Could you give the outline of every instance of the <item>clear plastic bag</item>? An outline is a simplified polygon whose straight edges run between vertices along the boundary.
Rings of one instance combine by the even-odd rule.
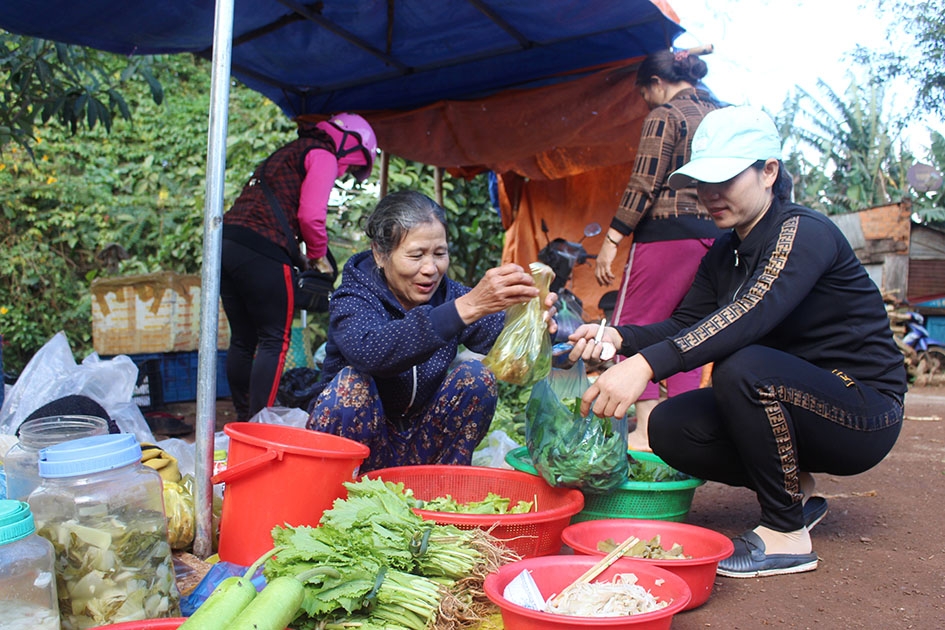
[[[123,433],[133,433],[140,442],[154,442],[154,437],[143,415],[132,399],[139,369],[127,355],[120,355],[104,361],[94,352],[88,355],[80,365],[76,363],[65,334],[60,331],[50,339],[31,359],[5,398],[0,413],[0,433],[13,434],[24,420],[35,410],[48,403],[68,395],[85,395],[100,404]]]
[[[530,265],[530,271],[540,292],[539,296],[527,302],[513,305],[507,309],[505,325],[493,346],[483,359],[483,364],[494,372],[498,379],[515,385],[528,386],[538,382],[549,374],[551,367],[551,337],[542,318],[543,303],[549,291],[553,275],[552,269],[543,263],[535,262]]]
[[[568,385],[570,395],[578,387],[573,380],[565,380],[557,372],[558,382],[554,385],[550,377],[535,384],[526,407],[526,446],[533,464],[544,480],[551,486],[577,488],[592,494],[605,493],[619,486],[628,479],[629,469],[627,454],[628,423],[626,418],[599,418],[592,413],[585,417],[580,414],[581,394],[560,398],[555,389]],[[580,368],[585,390],[588,382],[581,363]]]
[[[574,295],[569,292],[562,292],[556,306],[557,314],[554,316],[557,323],[557,330],[554,336],[553,343],[564,343],[568,341],[569,336],[575,332],[584,322],[582,316],[583,310]]]
[[[472,464],[476,466],[482,466],[494,468],[512,469],[512,466],[506,462],[505,457],[510,451],[521,446],[506,433],[501,430],[495,430],[488,435],[485,441],[487,445],[474,452],[472,459]]]

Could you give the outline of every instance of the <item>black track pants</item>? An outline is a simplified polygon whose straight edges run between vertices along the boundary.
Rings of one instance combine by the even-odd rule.
[[[660,403],[651,414],[649,437],[653,451],[674,468],[703,479],[754,489],[762,511],[761,524],[778,531],[796,531],[803,526],[799,471],[849,475],[861,473],[878,464],[893,447],[901,427],[903,412],[901,400],[896,395],[884,394],[845,375],[821,369],[793,355],[762,346],[748,346],[714,365],[711,387],[682,394]]]
[[[231,344],[227,353],[226,374],[239,421],[248,420],[263,408],[274,405],[290,342],[294,305],[290,301],[292,297],[292,270],[290,266],[262,255],[250,248],[229,239],[223,239],[220,289],[223,306],[231,329]]]

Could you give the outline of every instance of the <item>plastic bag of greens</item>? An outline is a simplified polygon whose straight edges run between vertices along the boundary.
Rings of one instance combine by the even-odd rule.
[[[544,480],[552,486],[576,488],[591,494],[605,493],[617,487],[628,479],[627,437],[628,425],[626,418],[599,418],[592,413],[585,417],[580,414],[581,397],[560,399],[547,378],[535,384],[526,407],[526,446],[533,464]]]
[[[576,398],[581,398],[586,390],[590,386],[590,382],[587,376],[585,364],[582,359],[580,359],[571,367],[566,369],[553,367],[550,372],[547,379],[552,390],[559,400],[564,400]]]
[[[527,302],[513,305],[507,309],[505,325],[491,349],[483,359],[482,363],[494,372],[498,379],[515,385],[528,386],[538,382],[549,374],[551,367],[551,337],[542,318],[543,305],[554,275],[550,267],[539,261],[530,264],[531,273],[540,292],[539,296]]]

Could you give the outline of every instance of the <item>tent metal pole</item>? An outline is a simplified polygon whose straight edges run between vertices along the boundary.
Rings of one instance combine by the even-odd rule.
[[[212,485],[210,480],[212,471],[216,414],[216,375],[222,231],[223,200],[226,158],[226,146],[234,9],[234,0],[216,0],[207,157],[206,196],[204,213],[203,262],[201,272],[201,300],[197,387],[196,426],[195,430],[196,530],[193,553],[202,559],[212,555]]]

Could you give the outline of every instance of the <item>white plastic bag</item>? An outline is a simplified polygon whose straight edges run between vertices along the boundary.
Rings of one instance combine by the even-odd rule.
[[[494,430],[487,437],[487,446],[479,449],[473,453],[472,461],[472,465],[506,469],[512,469],[512,466],[506,462],[505,457],[510,451],[521,446],[510,437],[502,430]]]
[[[120,355],[104,361],[94,352],[87,356],[80,365],[76,363],[64,332],[60,331],[49,340],[31,359],[4,399],[0,414],[0,433],[13,434],[30,414],[41,406],[68,395],[85,395],[100,404],[123,432],[134,434],[139,441],[154,442],[154,437],[142,413],[132,399],[139,369],[128,356]]]
[[[307,412],[301,409],[285,407],[266,407],[261,410],[250,419],[250,422],[262,423],[305,428],[309,416]]]

